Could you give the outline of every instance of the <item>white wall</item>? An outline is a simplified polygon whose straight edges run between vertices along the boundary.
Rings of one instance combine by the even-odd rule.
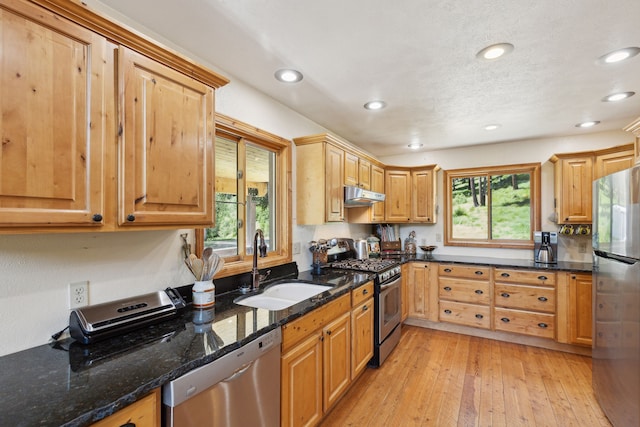
[[[90,300],[93,304],[158,290],[170,286],[179,286],[192,283],[192,278],[182,263],[180,233],[188,232],[193,243],[193,233],[189,230],[104,233],[0,235],[0,304],[0,323],[3,327],[0,356],[46,343],[51,335],[68,324],[67,285],[72,282],[89,280],[90,284]],[[564,138],[528,142],[525,150],[521,145],[511,144],[435,152],[422,155],[411,154],[384,160],[390,163],[411,165],[439,163],[444,169],[491,164],[538,161],[545,161],[552,152],[575,151],[629,142],[628,135],[612,134],[586,138]],[[217,93],[217,111],[288,139],[326,131],[322,127],[242,83],[210,64],[199,61],[230,78],[232,82]],[[302,271],[310,269],[311,255],[308,250],[308,242],[320,238],[343,237],[360,237],[368,234],[369,226],[341,224],[314,226],[295,226],[295,197],[293,241],[301,243],[302,251],[293,257]],[[95,0],[89,0],[89,4],[188,56],[193,56],[129,20],[110,11]],[[440,222],[437,226],[409,227],[416,230],[419,238],[433,243],[437,231],[443,229]],[[466,251],[461,248],[438,248],[439,253],[477,254],[477,250]],[[544,165],[543,185],[551,185],[549,168]],[[549,212],[550,187],[544,193],[546,207],[543,212]],[[403,226],[403,238],[409,232]],[[551,224],[546,223],[544,229],[551,229]],[[513,258],[523,256],[509,253]]]
[[[514,259],[533,259],[533,253],[529,250],[501,249],[489,249],[465,247],[444,247],[441,239],[444,234],[443,207],[443,171],[463,168],[541,162],[541,230],[546,231],[558,231],[558,226],[550,220],[553,210],[553,165],[548,160],[553,154],[594,150],[630,143],[632,139],[631,134],[621,131],[609,131],[581,136],[561,137],[537,139],[435,151],[423,153],[411,152],[403,155],[380,158],[386,164],[411,166],[437,164],[443,169],[438,173],[437,184],[438,223],[431,225],[404,225],[399,228],[403,242],[411,230],[415,230],[418,244],[436,245],[435,254],[496,257]],[[591,262],[591,236],[569,236],[559,235],[559,259],[565,261]]]

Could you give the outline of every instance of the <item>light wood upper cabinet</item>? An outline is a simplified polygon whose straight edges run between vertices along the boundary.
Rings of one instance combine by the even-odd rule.
[[[325,191],[326,221],[333,222],[344,221],[344,206],[343,167],[344,151],[341,149],[330,144],[326,144],[326,159],[325,180],[326,184]]]
[[[121,91],[123,103],[120,113],[120,124],[122,128],[120,166],[120,197],[118,221],[120,225],[145,223],[156,224],[198,224],[207,225],[213,223],[213,145],[214,123],[214,92],[212,88],[172,69],[126,48],[121,48],[119,62]]]
[[[386,195],[385,208],[385,222],[409,222],[436,223],[436,183],[435,176],[439,168],[435,164],[421,168],[395,168],[387,169],[385,173],[385,191]]]
[[[552,159],[555,163],[555,207],[559,224],[574,223],[590,223],[592,219],[592,200],[591,187],[593,179],[593,155],[573,156],[556,155]]]
[[[412,218],[413,222],[436,223],[436,184],[435,175],[438,169],[433,167],[428,169],[412,170],[411,174],[412,180]]]
[[[595,159],[595,163],[594,180],[613,173],[632,167],[634,163],[634,144],[629,144],[625,150],[624,147],[615,147],[610,150],[603,150],[598,152]]]
[[[555,206],[558,224],[583,224],[592,222],[592,184],[594,180],[606,175],[631,167],[633,160],[633,144],[628,144],[601,150],[575,153],[556,154],[549,159],[554,165],[554,184]]]
[[[623,129],[626,131],[632,132],[635,137],[634,146],[634,155],[636,164],[640,164],[640,117]]]
[[[363,158],[360,158],[358,155],[345,151],[344,178],[344,185],[356,186],[367,190],[371,190],[371,162]]]
[[[0,129],[2,136],[0,155],[0,228],[1,232],[102,231],[126,230],[138,225],[142,228],[170,228],[211,225],[213,221],[213,185],[214,89],[223,86],[228,80],[176,53],[166,49],[94,12],[83,3],[64,0],[0,0],[0,62]]]
[[[346,209],[347,218],[349,223],[370,223],[383,222],[385,219],[385,202],[378,202],[368,207],[354,207]],[[371,190],[380,193],[385,193],[385,173],[384,169],[374,164],[370,164]]]
[[[386,197],[385,204],[385,221],[392,222],[409,222],[411,215],[411,193],[412,189],[411,182],[411,174],[410,170],[394,169],[387,169],[385,172],[385,193]]]
[[[103,172],[109,102],[113,97],[112,90],[114,58],[106,39],[34,5],[16,1],[1,1],[3,7],[0,11],[0,93],[0,128],[2,143],[0,150],[0,227],[67,226],[88,226],[92,229],[101,227],[104,223],[105,209],[103,194],[104,177]]]

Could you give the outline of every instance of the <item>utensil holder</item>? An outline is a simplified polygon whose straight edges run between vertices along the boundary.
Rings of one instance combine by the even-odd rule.
[[[213,306],[215,303],[215,286],[212,280],[206,281],[195,281],[192,290],[192,294],[193,300],[192,305],[196,308],[204,308]]]

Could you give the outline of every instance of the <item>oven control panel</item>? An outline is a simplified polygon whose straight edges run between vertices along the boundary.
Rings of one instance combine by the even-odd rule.
[[[383,283],[395,276],[400,275],[401,269],[402,268],[398,265],[388,269],[382,272],[378,273],[380,283]]]

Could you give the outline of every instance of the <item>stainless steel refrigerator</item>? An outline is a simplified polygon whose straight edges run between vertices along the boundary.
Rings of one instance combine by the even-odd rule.
[[[593,233],[594,262],[593,289],[594,324],[593,345],[593,387],[599,403],[612,424],[617,427],[627,426],[640,427],[640,165],[636,167],[609,175],[595,181],[593,185],[594,206]]]

